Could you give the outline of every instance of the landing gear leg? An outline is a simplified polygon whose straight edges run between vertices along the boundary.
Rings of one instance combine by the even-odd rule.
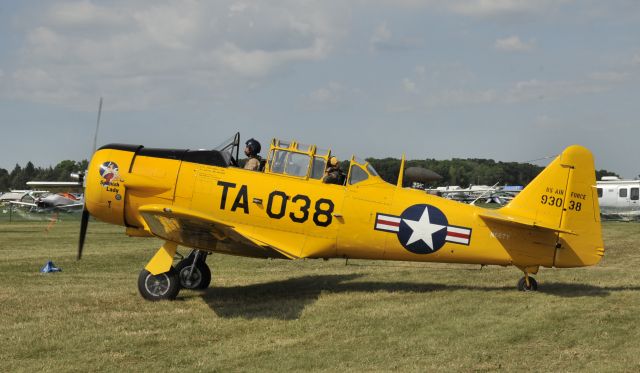
[[[518,282],[517,287],[519,291],[537,291],[537,286],[538,288],[537,282],[534,277],[529,276],[529,273],[525,272],[525,276],[521,278]]]
[[[188,257],[179,262],[176,266],[176,270],[180,279],[180,283],[183,288],[194,290],[202,290],[208,288],[211,282],[211,272],[205,261],[209,253],[198,250],[193,250]]]
[[[167,241],[158,251],[151,260],[141,272],[138,279],[138,289],[143,298],[153,301],[164,300],[172,300],[176,298],[180,290],[180,284],[177,271],[171,266],[177,249],[177,244]]]
[[[534,265],[532,266],[528,266],[516,265],[519,269],[523,271],[524,275],[518,282],[517,287],[519,291],[537,291],[538,285],[535,279],[530,274],[537,274],[539,270],[539,266]]]

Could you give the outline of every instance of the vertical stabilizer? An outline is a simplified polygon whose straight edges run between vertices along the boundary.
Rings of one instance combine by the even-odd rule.
[[[600,214],[596,189],[595,171],[593,157],[589,149],[574,144],[566,149],[525,188],[522,192],[499,212],[505,215],[532,219],[542,226],[556,228],[560,231],[567,231],[572,233],[558,232],[554,261],[555,267],[575,267],[593,265],[599,262],[604,254],[600,222]]]

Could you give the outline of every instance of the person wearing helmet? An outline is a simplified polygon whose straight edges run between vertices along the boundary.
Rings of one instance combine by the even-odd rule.
[[[261,150],[261,146],[259,142],[252,138],[246,141],[245,155],[249,158],[245,164],[244,169],[255,171],[260,171],[261,158],[258,154]]]
[[[344,184],[345,175],[342,171],[339,166],[339,161],[336,156],[332,156],[329,160],[327,170],[326,168],[324,176],[322,180],[324,183],[341,185]]]

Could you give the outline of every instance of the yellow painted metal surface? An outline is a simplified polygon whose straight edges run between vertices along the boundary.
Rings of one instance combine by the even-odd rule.
[[[250,171],[235,167],[223,167],[150,156],[134,157],[134,151],[109,149],[99,150],[93,157],[87,177],[86,202],[91,214],[105,222],[130,226],[130,232],[146,232],[171,241],[205,250],[255,257],[322,258],[340,257],[432,262],[513,265],[531,272],[540,266],[575,267],[596,264],[604,254],[595,189],[593,158],[588,149],[578,146],[569,147],[505,208],[491,211],[385,183],[366,162],[353,159],[345,185],[324,184],[317,176],[318,166],[324,167],[331,151],[317,152],[317,147],[273,141],[264,172]],[[146,267],[151,273],[169,269],[175,250],[174,244],[166,243]],[[112,164],[118,164],[118,175],[107,180],[105,171]]]
[[[151,273],[151,274],[156,275],[167,272],[171,267],[177,248],[177,244],[167,241],[163,245],[156,253],[154,256],[146,266],[145,269]]]

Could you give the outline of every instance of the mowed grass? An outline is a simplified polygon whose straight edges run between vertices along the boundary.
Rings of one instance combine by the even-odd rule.
[[[206,292],[182,291],[176,302],[146,302],[137,294],[137,274],[161,243],[154,239],[126,238],[122,228],[91,222],[83,261],[75,261],[78,222],[61,221],[46,233],[47,222],[0,223],[0,358],[2,371],[431,371],[640,371],[640,225],[635,223],[605,223],[603,227],[607,250],[605,259],[596,267],[577,269],[544,269],[536,276],[541,287],[538,293],[519,293],[514,288],[521,273],[512,268],[388,262],[336,260],[272,261],[213,255],[207,260],[215,276],[212,285]],[[37,271],[49,258],[64,271],[59,273],[43,275]]]

